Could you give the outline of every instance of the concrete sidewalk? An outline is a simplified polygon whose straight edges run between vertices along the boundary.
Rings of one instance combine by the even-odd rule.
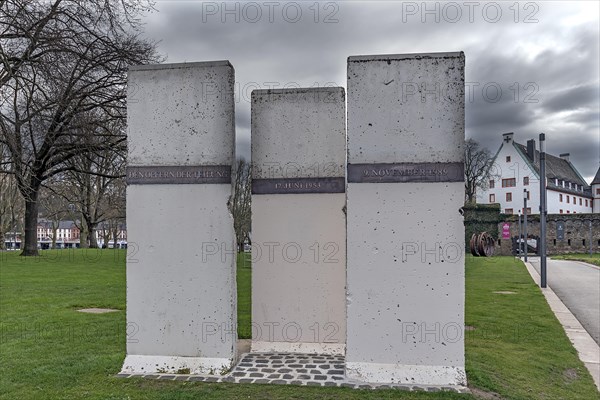
[[[548,285],[551,286],[554,292],[574,315],[594,340],[600,345],[600,267],[577,261],[547,259],[547,269]],[[540,273],[539,257],[533,257],[530,261],[538,273]]]
[[[561,324],[571,342],[577,351],[580,359],[583,362],[593,378],[597,388],[600,392],[600,347],[585,329],[579,321],[555,293],[548,283],[547,288],[541,289],[551,309]],[[536,284],[539,286],[540,276],[536,269],[530,262],[525,263],[528,271]],[[530,261],[536,262],[537,258],[530,258]]]

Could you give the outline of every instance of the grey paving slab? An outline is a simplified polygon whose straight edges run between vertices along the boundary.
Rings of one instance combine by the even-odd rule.
[[[116,374],[117,377],[126,378],[150,378],[154,379],[195,382],[271,384],[286,385],[333,387],[344,387],[362,390],[391,389],[409,391],[425,391],[430,392],[445,391],[461,393],[469,393],[468,388],[461,386],[444,386],[393,384],[371,384],[351,379],[346,376],[345,357],[340,355],[285,353],[247,353],[241,355],[238,364],[226,374],[218,376],[210,375],[163,374],[143,375]]]

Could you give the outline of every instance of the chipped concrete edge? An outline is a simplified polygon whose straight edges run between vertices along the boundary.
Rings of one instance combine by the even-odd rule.
[[[548,284],[546,288],[540,288],[546,300],[552,311],[562,326],[567,336],[576,350],[579,358],[584,364],[590,373],[599,392],[600,392],[600,347],[592,338],[577,319],[554,292]],[[534,282],[538,284],[541,277],[530,262],[523,262]]]
[[[120,374],[159,374],[161,373],[174,374],[179,371],[186,370],[194,374],[220,375],[229,370],[233,365],[233,359],[223,358],[190,357],[178,356],[144,355],[130,355],[129,353],[126,357]]]
[[[346,375],[350,378],[358,381],[379,384],[395,383],[400,384],[418,384],[425,385],[466,387],[467,379],[465,369],[461,367],[423,365],[408,365],[356,362],[346,362]]]

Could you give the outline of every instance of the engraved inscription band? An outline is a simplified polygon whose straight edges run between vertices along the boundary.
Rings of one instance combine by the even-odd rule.
[[[126,180],[127,184],[225,184],[231,184],[231,166],[227,165],[204,165],[202,166],[128,166],[126,172]]]
[[[330,177],[328,178],[288,178],[266,179],[253,179],[252,184],[252,193],[257,195],[264,194],[294,194],[317,193],[345,193],[345,179],[342,177]]]
[[[431,182],[464,182],[464,164],[460,162],[454,163],[385,163],[363,164],[348,164],[347,169],[348,183],[389,183],[420,182],[424,183]]]

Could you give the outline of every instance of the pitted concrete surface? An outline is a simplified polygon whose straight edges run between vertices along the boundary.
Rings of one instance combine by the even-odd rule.
[[[443,386],[396,384],[371,384],[350,379],[345,376],[345,357],[338,355],[279,353],[249,353],[243,355],[237,365],[228,373],[224,375],[149,374],[119,374],[118,377],[131,378],[141,378],[184,381],[217,383],[222,382],[237,383],[275,384],[309,386],[338,387],[345,387],[357,389],[393,389],[409,391],[422,391],[433,392],[446,391],[460,393],[469,393],[468,388],[461,386]]]

